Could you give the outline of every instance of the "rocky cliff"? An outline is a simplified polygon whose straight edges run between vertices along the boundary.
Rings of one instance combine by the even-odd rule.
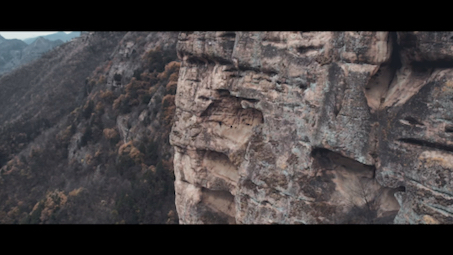
[[[56,223],[127,223],[134,224],[157,223],[210,224],[340,224],[344,223],[375,224],[453,223],[452,184],[453,152],[453,33],[440,32],[229,32],[90,32],[45,53],[37,59],[0,77],[0,219],[0,223],[49,224]]]
[[[177,50],[181,62],[176,98],[175,122],[170,135],[170,142],[175,147],[174,162],[176,206],[180,223],[296,224],[339,223],[453,223],[453,68],[452,33],[446,32],[184,32],[179,34]]]

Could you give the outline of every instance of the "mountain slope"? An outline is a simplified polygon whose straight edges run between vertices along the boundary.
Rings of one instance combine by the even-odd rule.
[[[5,93],[0,96],[3,111],[0,116],[0,164],[1,168],[0,219],[0,223],[177,223],[177,217],[175,213],[172,163],[172,148],[168,143],[168,135],[172,122],[175,87],[179,66],[175,49],[177,33],[142,33],[99,32],[87,34],[77,40],[61,46],[47,53],[43,57],[0,78],[0,87]]]
[[[38,38],[22,50],[22,57],[21,57],[19,65],[27,63],[33,61],[33,60],[38,58],[44,53],[50,50],[55,47],[60,45],[64,43],[62,40],[56,40],[52,41],[47,39],[43,37],[38,37]]]

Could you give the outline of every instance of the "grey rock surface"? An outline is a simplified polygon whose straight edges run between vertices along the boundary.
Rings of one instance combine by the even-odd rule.
[[[453,57],[450,32],[183,32],[179,36],[177,50],[182,62],[177,89],[175,122],[170,135],[170,142],[176,148],[174,157],[176,202],[180,223],[199,224],[228,223],[251,224],[382,223],[453,223],[452,182],[453,83],[452,78]]]

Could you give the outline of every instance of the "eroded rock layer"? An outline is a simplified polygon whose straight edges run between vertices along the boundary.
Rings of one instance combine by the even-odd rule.
[[[170,142],[175,148],[174,160],[176,203],[180,223],[294,224],[337,223],[453,223],[453,213],[453,153],[452,135],[453,131],[453,57],[451,33],[442,32],[184,32],[179,35],[177,49],[181,64],[176,99],[175,123],[170,134]]]

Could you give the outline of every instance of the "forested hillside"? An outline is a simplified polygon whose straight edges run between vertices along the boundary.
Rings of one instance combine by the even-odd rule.
[[[0,78],[0,161],[0,223],[63,224],[84,223],[107,224],[124,223],[133,224],[178,223],[174,203],[173,149],[167,142],[174,115],[174,98],[178,76],[179,64],[175,48],[177,33],[173,32],[96,32],[86,34],[47,53],[40,59]]]

